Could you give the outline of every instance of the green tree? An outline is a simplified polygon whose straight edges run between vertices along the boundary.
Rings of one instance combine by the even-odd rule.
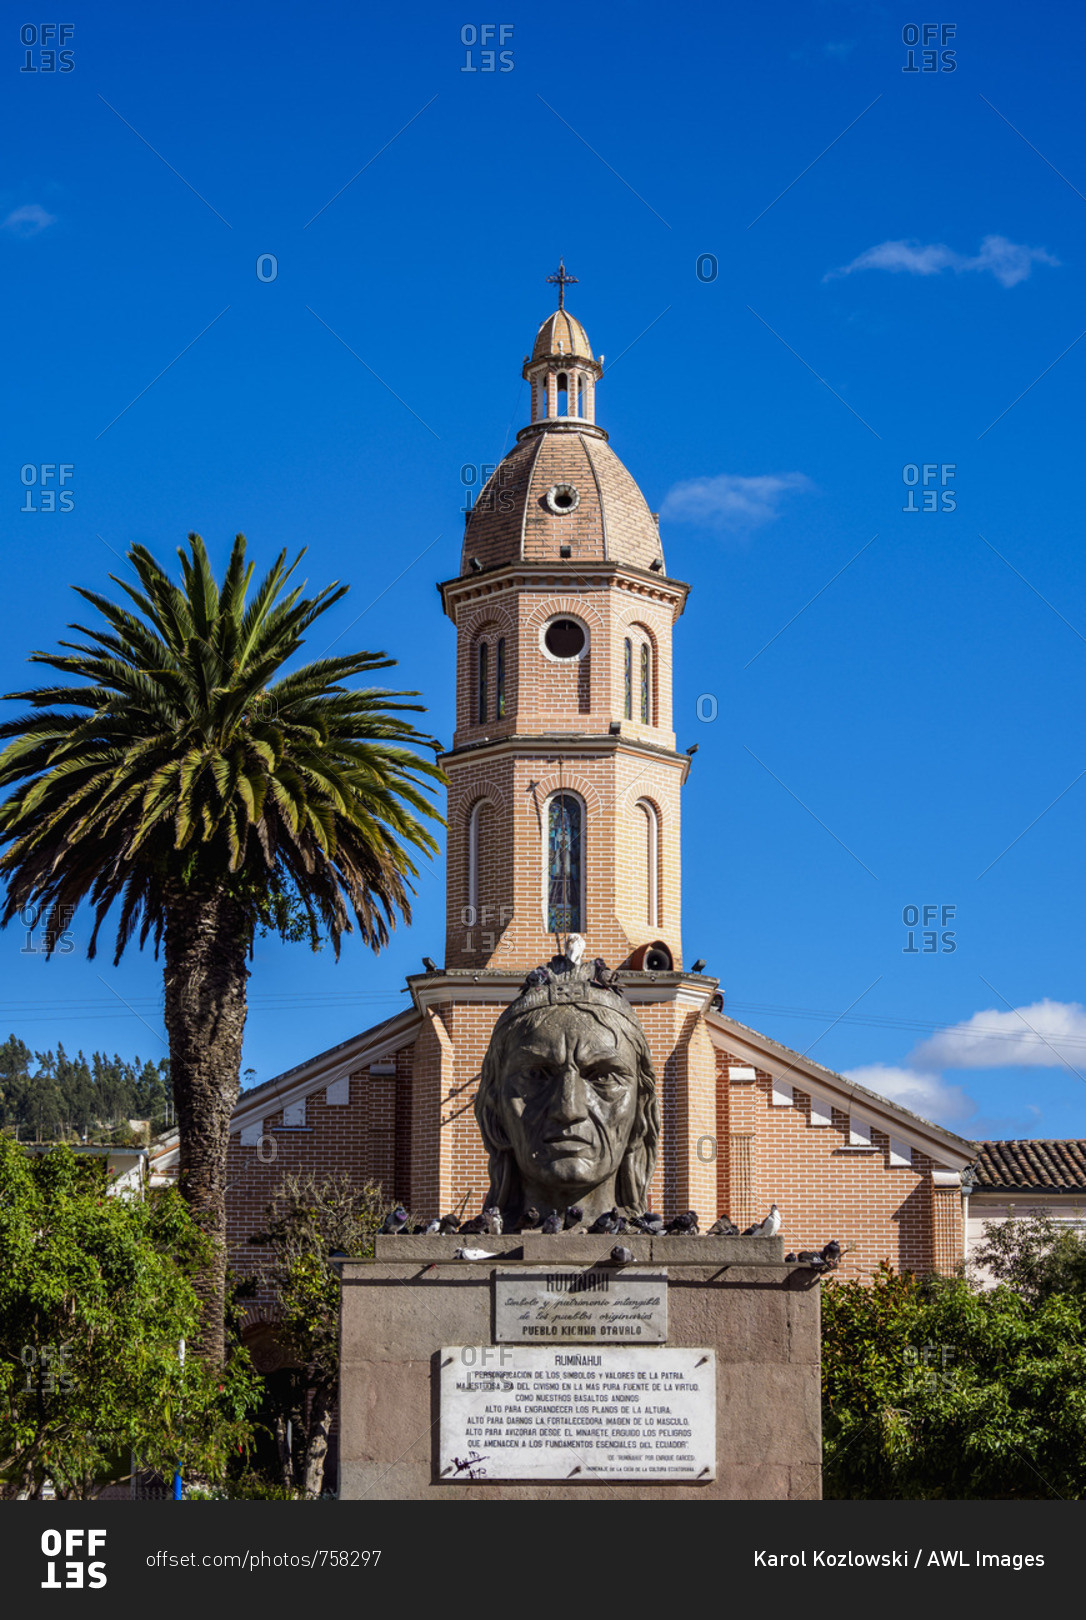
[[[828,1282],[823,1288],[823,1411],[825,1496],[840,1498],[1081,1498],[1086,1480],[1086,1296],[1055,1293],[1035,1304],[1005,1285],[982,1291],[962,1278],[898,1276],[885,1263],[869,1282]]]
[[[9,1138],[0,1138],[0,1495],[38,1494],[48,1476],[61,1496],[93,1497],[104,1482],[127,1473],[132,1451],[151,1469],[219,1478],[252,1437],[247,1415],[258,1399],[258,1383],[244,1354],[235,1354],[223,1368],[189,1351],[181,1365],[179,1342],[194,1338],[201,1314],[192,1275],[207,1262],[208,1239],[174,1189],[139,1200],[107,1195],[103,1160],[77,1156],[66,1146],[33,1157]]]
[[[298,1377],[292,1381],[290,1409],[278,1412],[275,1421],[283,1485],[300,1485],[307,1497],[320,1496],[331,1421],[336,1408],[339,1374],[340,1274],[333,1257],[338,1254],[358,1258],[373,1254],[373,1238],[390,1207],[379,1183],[355,1186],[346,1174],[319,1177],[311,1173],[285,1177],[277,1188],[266,1229],[250,1238],[253,1244],[270,1247],[273,1259],[260,1273],[259,1283],[271,1291],[278,1317],[277,1338],[297,1369]],[[287,1457],[286,1418],[301,1441],[296,1457]]]
[[[48,916],[50,946],[81,903],[95,909],[89,955],[110,909],[119,907],[114,962],[134,936],[164,947],[165,1019],[180,1136],[180,1188],[214,1240],[213,1260],[199,1284],[206,1304],[200,1342],[212,1357],[224,1355],[225,1169],[230,1118],[238,1094],[249,958],[258,927],[290,939],[339,942],[356,925],[366,946],[381,949],[398,914],[409,920],[413,851],[433,852],[437,844],[419,817],[437,815],[423,790],[443,774],[406,745],[436,745],[401,716],[422,706],[391,700],[418,695],[343,684],[394,662],[369,651],[324,659],[282,674],[310,628],[348,589],[334,584],[310,599],[288,583],[298,564],[281,555],[250,597],[253,569],[238,535],[220,588],[215,581],[204,543],[192,533],[177,586],[142,545],[128,553],[138,584],[110,575],[137,611],[76,586],[106,624],[71,627],[84,637],[65,654],[34,652],[30,659],[81,681],[12,694],[32,708],[0,729],[11,740],[0,759],[0,786],[12,791],[0,808],[0,869],[9,883],[3,925],[32,905]]]
[[[1043,1213],[1032,1213],[1025,1217],[985,1223],[983,1241],[972,1257],[974,1267],[984,1268],[999,1281],[1005,1282],[1029,1300],[1036,1302],[1060,1293],[1086,1294],[1086,1237],[1060,1220]]]

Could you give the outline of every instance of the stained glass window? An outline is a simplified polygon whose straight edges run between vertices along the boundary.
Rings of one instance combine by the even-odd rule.
[[[488,695],[488,644],[484,642],[479,646],[478,655],[478,723],[485,723],[487,719]]]
[[[647,642],[643,642],[641,647],[640,674],[640,707],[641,721],[646,724],[650,723],[650,649]]]
[[[506,712],[505,697],[505,637],[498,639],[496,649],[496,669],[495,673],[496,687],[496,719],[504,718]]]
[[[578,800],[569,796],[558,796],[550,802],[548,824],[548,932],[561,934],[581,932],[583,927],[581,895],[583,870],[582,847],[582,810]]]
[[[624,643],[624,714],[627,719],[632,719],[632,642],[628,637]]]

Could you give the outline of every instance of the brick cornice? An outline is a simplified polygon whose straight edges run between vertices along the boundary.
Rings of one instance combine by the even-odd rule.
[[[488,742],[469,743],[436,756],[436,762],[442,769],[511,755],[517,758],[563,756],[583,756],[602,758],[620,752],[679,768],[681,772],[680,785],[685,784],[692,762],[689,755],[619,734],[562,732],[558,733],[516,733]]]
[[[675,619],[681,615],[691,588],[688,583],[625,563],[603,561],[562,563],[522,560],[437,583],[446,615],[454,619],[453,607],[499,593],[526,591],[582,592],[586,590],[616,588],[670,605]]]

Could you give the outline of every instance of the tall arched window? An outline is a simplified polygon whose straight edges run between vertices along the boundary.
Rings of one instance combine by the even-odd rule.
[[[506,643],[504,637],[500,637],[496,643],[495,696],[495,717],[499,719],[504,718],[506,711],[505,688],[505,653]]]
[[[624,642],[624,717],[632,720],[633,707],[633,648],[631,638],[626,638]]]
[[[564,417],[568,411],[568,381],[566,373],[559,373],[557,377],[557,416]]]
[[[546,919],[548,932],[562,934],[582,932],[584,924],[584,874],[583,841],[584,815],[582,801],[572,793],[562,792],[552,798],[547,806],[545,861],[546,896]]]
[[[479,723],[485,723],[488,717],[488,644],[484,641],[478,647],[478,694],[477,717]]]
[[[639,833],[645,840],[646,904],[645,921],[650,928],[658,927],[661,921],[660,910],[659,853],[659,819],[654,805],[649,800],[639,800],[636,807],[640,815]]]
[[[471,809],[468,826],[467,875],[467,904],[472,914],[472,919],[469,925],[473,927],[479,904],[479,827],[481,815],[485,801],[479,799]]]
[[[642,642],[640,654],[640,718],[643,724],[651,724],[651,651],[647,640]]]

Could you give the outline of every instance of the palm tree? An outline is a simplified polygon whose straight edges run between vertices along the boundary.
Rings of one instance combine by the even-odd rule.
[[[34,652],[29,659],[82,681],[8,695],[31,705],[30,713],[0,726],[0,738],[13,738],[0,757],[0,787],[13,789],[0,808],[0,869],[9,884],[0,927],[29,906],[49,916],[50,942],[60,937],[56,922],[84,901],[96,911],[89,957],[109,911],[119,904],[114,965],[135,933],[164,947],[165,1020],[180,1136],[180,1184],[215,1243],[216,1264],[202,1279],[204,1353],[221,1361],[224,1353],[225,1169],[230,1118],[237,1099],[251,952],[257,927],[289,940],[331,941],[338,958],[341,936],[356,929],[375,952],[385,945],[398,915],[409,921],[413,851],[433,852],[438,845],[419,817],[441,818],[422,791],[444,774],[404,744],[439,745],[400,716],[417,693],[346,687],[346,680],[395,663],[377,652],[324,659],[281,675],[311,625],[347,592],[337,583],[304,600],[304,584],[285,589],[299,561],[280,556],[249,599],[253,569],[239,534],[219,589],[201,537],[189,534],[189,551],[179,547],[183,584],[174,583],[144,546],[128,552],[139,588],[111,574],[137,611],[75,586],[106,622],[95,629],[72,624],[86,642],[61,641],[70,654]]]

